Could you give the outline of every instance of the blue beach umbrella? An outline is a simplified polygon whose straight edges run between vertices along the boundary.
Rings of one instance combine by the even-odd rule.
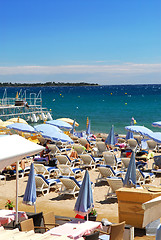
[[[74,209],[75,212],[79,214],[84,216],[87,215],[87,221],[88,219],[88,214],[94,206],[93,201],[93,195],[92,190],[91,183],[88,171],[86,170],[81,187],[80,188],[78,196]]]
[[[23,123],[14,123],[9,125],[8,124],[7,128],[16,130],[24,132],[35,133],[36,132],[34,128],[31,126],[27,124]]]
[[[106,137],[105,143],[109,145],[115,145],[116,141],[114,133],[114,127],[112,124],[112,126],[107,138]]]
[[[91,135],[90,134],[90,131],[91,127],[90,120],[88,120],[88,124],[86,132],[87,136]]]
[[[49,120],[51,121],[46,121],[46,124],[50,124],[56,126],[56,127],[65,129],[70,130],[72,129],[72,127],[69,123],[59,120]]]
[[[34,205],[35,211],[36,214],[36,204],[35,206],[36,200],[36,187],[35,180],[34,167],[33,163],[31,163],[30,170],[30,171],[27,184],[25,192],[23,199],[23,203],[27,205],[31,205],[30,206]]]
[[[150,134],[149,133],[148,137],[153,140],[160,144],[161,144],[161,132],[154,132]]]
[[[126,126],[125,129],[132,132],[137,133],[141,134],[139,135],[147,136],[152,133],[154,132],[149,129],[143,126],[136,125],[134,126]]]
[[[133,132],[129,131],[128,131],[126,135],[126,140],[131,139],[133,139]],[[133,126],[134,124],[134,118],[131,119],[131,124],[129,125]]]
[[[157,121],[159,122],[153,122],[152,125],[153,127],[157,127],[161,128],[161,121]]]
[[[131,156],[129,165],[125,176],[124,183],[125,186],[132,186],[136,185],[136,166],[135,159],[135,155],[134,151],[132,151],[132,155]]]
[[[75,123],[75,118],[74,120],[71,131],[69,132],[74,135]]]

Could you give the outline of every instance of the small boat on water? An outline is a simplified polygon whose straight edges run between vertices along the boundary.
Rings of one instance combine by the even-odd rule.
[[[27,98],[26,91],[22,91],[22,89],[16,94],[15,98],[8,97],[7,94],[7,90],[6,88],[4,92],[2,98],[0,98],[0,119],[4,121],[14,117],[17,118],[22,118],[26,120],[28,122],[36,122],[48,120],[52,120],[52,113],[46,108],[42,107],[42,98],[41,89],[38,94],[34,93],[29,93],[29,95]]]

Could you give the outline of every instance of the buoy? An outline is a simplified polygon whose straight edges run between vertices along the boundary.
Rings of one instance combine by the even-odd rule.
[[[111,93],[110,93],[111,95],[113,94]]]
[[[127,103],[124,104],[127,105]]]

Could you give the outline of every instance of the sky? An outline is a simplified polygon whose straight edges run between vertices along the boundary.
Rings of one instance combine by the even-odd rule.
[[[45,82],[79,82],[96,83],[105,85],[126,84],[146,84],[157,83],[161,84],[161,0],[54,0],[0,0],[0,81],[3,82],[21,83],[26,82],[30,83]]]

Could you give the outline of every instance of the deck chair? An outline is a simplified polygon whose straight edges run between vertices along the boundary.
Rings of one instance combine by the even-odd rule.
[[[55,144],[47,144],[48,147],[50,151],[50,154],[54,157],[62,152],[60,150]]]
[[[154,151],[157,145],[157,143],[153,140],[149,140],[147,141],[148,149],[149,150]]]
[[[137,149],[138,143],[136,139],[128,139],[127,142],[131,150],[132,149],[134,151]]]
[[[59,166],[61,164],[65,165],[69,165],[73,167],[74,167],[75,164],[80,162],[79,161],[78,159],[71,160],[67,155],[56,155],[56,159],[57,159]]]
[[[100,235],[99,238],[101,240],[123,240],[124,229],[125,227],[125,222],[121,222],[123,223],[113,224],[110,226],[110,234],[106,232],[103,232],[102,230],[98,230],[101,232],[99,233],[103,233],[103,235]]]
[[[109,185],[108,194],[107,192],[106,200],[108,196],[110,196],[115,195],[116,197],[116,190],[118,190],[118,189],[123,187],[123,179],[118,177],[109,177],[108,176],[107,181]]]
[[[129,166],[130,158],[121,158],[122,164],[121,170],[127,170],[128,166]]]
[[[82,175],[83,169],[70,167],[70,166],[62,164],[58,165],[57,166],[59,170],[60,175],[63,176],[72,176],[76,177],[78,176],[82,177]]]
[[[42,164],[35,164],[34,162],[34,167],[36,174],[40,174],[44,176],[46,178],[50,178],[52,174],[54,174],[56,170],[56,167],[51,167],[45,166]]]
[[[107,165],[99,165],[98,163],[97,168],[99,172],[98,177],[96,180],[96,182],[105,181],[106,181],[108,177],[115,177],[120,176],[122,172],[120,171],[114,171],[111,166]]]
[[[95,170],[96,164],[98,164],[100,159],[96,158],[95,159],[92,155],[86,154],[82,154],[80,157],[82,161],[82,163],[80,165],[83,167],[90,167],[92,170],[92,166]]]
[[[62,183],[60,191],[58,193],[59,195],[64,194],[69,194],[74,196],[75,199],[75,195],[79,193],[80,187],[82,182],[79,181],[79,182],[73,177],[66,177],[60,176],[59,178]]]
[[[104,162],[105,165],[109,165],[114,169],[116,170],[119,165],[120,163],[121,165],[121,159],[116,157],[114,153],[109,151],[105,151],[107,152],[103,152],[103,156]]]
[[[87,149],[85,147],[79,144],[75,144],[74,143],[73,148],[77,153],[79,157],[83,154],[87,152],[85,150]]]
[[[44,176],[39,174],[40,175],[35,175],[36,189],[37,194],[39,192],[40,192],[44,195],[48,193],[49,193],[50,189],[54,187],[55,189],[55,187],[58,188],[60,184],[60,180],[58,179],[45,179]]]
[[[142,185],[140,184],[145,184],[146,180],[147,181],[153,182],[155,178],[155,175],[153,173],[149,172],[143,172],[139,169],[136,169],[136,180],[137,184]]]
[[[103,156],[103,152],[108,151],[107,147],[106,146],[105,142],[99,141],[97,142],[96,143],[96,148],[98,149],[97,154],[98,157],[102,157]]]

